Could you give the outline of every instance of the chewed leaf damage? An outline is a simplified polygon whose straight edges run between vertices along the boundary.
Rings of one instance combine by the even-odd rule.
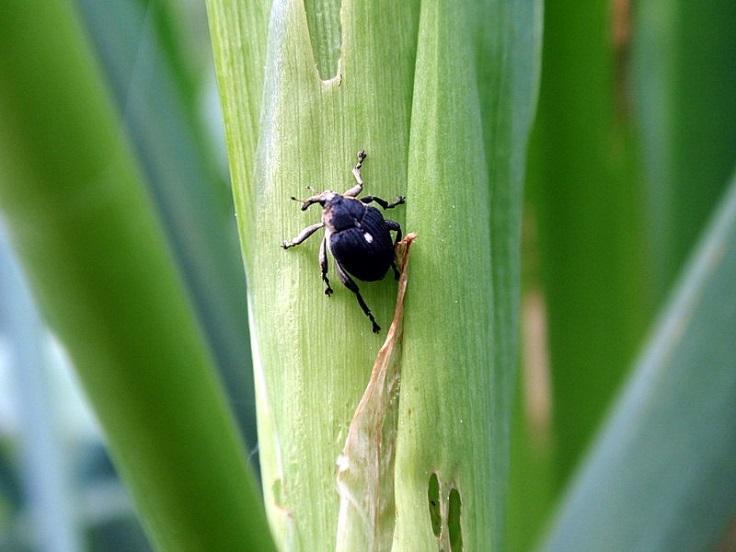
[[[389,550],[393,536],[395,516],[393,471],[397,428],[400,367],[399,357],[405,296],[407,285],[407,271],[409,251],[415,235],[410,233],[397,246],[400,274],[394,318],[387,333],[387,337],[376,358],[368,385],[352,419],[344,447],[337,461],[337,488],[340,500],[337,535],[337,550]]]

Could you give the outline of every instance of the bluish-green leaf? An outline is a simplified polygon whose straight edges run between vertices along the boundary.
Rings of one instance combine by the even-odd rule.
[[[736,360],[734,334],[736,318],[736,179],[733,180],[683,275],[610,418],[564,500],[545,549],[553,551],[662,550],[672,551],[713,550],[725,538],[736,508],[736,426],[733,422],[736,403]]]

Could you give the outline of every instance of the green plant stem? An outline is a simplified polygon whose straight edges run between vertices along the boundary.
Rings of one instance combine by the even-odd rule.
[[[518,218],[525,143],[534,103],[539,31],[538,2],[525,2],[515,7],[441,3],[343,1],[339,26],[325,23],[336,6],[331,0],[304,4],[294,0],[273,2],[264,81],[258,64],[244,56],[237,37],[243,36],[249,9],[230,0],[211,0],[209,9],[226,123],[249,283],[264,487],[269,517],[281,543],[287,548],[320,549],[333,547],[337,515],[334,466],[381,340],[370,334],[370,326],[350,293],[338,285],[329,301],[321,293],[316,257],[319,237],[285,253],[277,245],[319,217],[303,217],[288,196],[302,196],[305,184],[342,191],[351,185],[349,172],[356,150],[366,148],[369,156],[363,168],[367,193],[390,199],[409,187],[406,231],[418,231],[416,278],[410,274],[402,382],[395,486],[397,523],[393,539],[396,549],[438,546],[429,515],[427,488],[431,472],[438,469],[438,513],[443,518],[440,542],[482,549],[498,545],[502,529],[507,441],[505,405],[510,404],[516,337],[514,328],[518,286]],[[361,284],[361,292],[386,329],[393,302],[393,284]],[[261,102],[239,81],[264,82],[260,124],[249,109]],[[329,48],[339,27],[341,48],[334,76]],[[490,45],[484,39],[477,14],[493,20]],[[252,168],[253,136],[247,135],[259,124],[259,143],[254,172]],[[385,214],[401,222],[404,207]],[[476,72],[476,59],[490,65]],[[504,329],[493,332],[496,316]],[[491,261],[498,251],[499,267]]]
[[[206,349],[149,202],[80,29],[67,1],[32,1],[8,4],[0,21],[0,200],[15,246],[31,278],[35,293],[48,321],[68,349],[81,380],[104,429],[116,464],[128,484],[152,540],[160,550],[242,550],[249,547],[267,551],[271,546],[260,503],[247,462]]]
[[[493,396],[498,386],[499,372],[493,358],[493,297],[491,247],[491,197],[483,139],[479,96],[472,64],[457,63],[458,59],[472,58],[468,14],[445,1],[422,4],[414,89],[409,178],[407,224],[419,237],[412,256],[411,281],[407,297],[396,468],[396,497],[399,513],[395,539],[396,549],[450,549],[450,527],[459,525],[464,545],[471,549],[489,549],[496,532],[493,512],[499,500],[493,475],[493,446],[505,446],[493,439]],[[450,516],[449,495],[454,488],[459,493],[461,506],[458,515]],[[433,504],[428,499],[431,477],[437,477],[438,497]],[[429,509],[434,506],[439,510],[439,535],[432,527]]]
[[[405,192],[406,166],[417,19],[417,2],[343,2],[340,55],[336,75],[321,81],[312,43],[326,38],[311,35],[303,1],[280,0],[273,3],[269,26],[267,60],[263,62],[266,5],[214,0],[207,4],[224,113],[237,213],[248,280],[263,487],[269,518],[279,543],[287,549],[318,550],[334,548],[338,513],[335,463],[345,441],[346,431],[366,384],[382,337],[374,335],[353,294],[342,286],[331,268],[334,296],[325,298],[317,261],[320,233],[299,247],[284,252],[280,241],[294,237],[302,228],[319,220],[318,206],[303,214],[289,196],[304,197],[306,185],[343,191],[353,185],[351,171],[357,150],[364,149],[369,153],[363,169],[367,193],[390,199]],[[390,322],[396,285],[388,279],[381,283],[361,284],[362,294],[385,330]],[[390,212],[390,217],[403,221],[403,206]],[[261,108],[261,83],[265,102]],[[260,146],[254,158],[256,140]]]

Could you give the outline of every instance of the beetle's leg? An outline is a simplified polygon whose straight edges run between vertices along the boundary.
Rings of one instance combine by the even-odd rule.
[[[355,294],[361,308],[366,315],[370,320],[372,324],[372,331],[376,333],[380,332],[380,328],[360,293],[358,286],[347,273],[335,258],[335,263],[338,276],[343,284],[351,291]]]
[[[322,279],[325,284],[325,293],[328,297],[333,294],[333,289],[331,288],[329,280],[327,275],[328,271],[328,263],[326,247],[327,241],[327,235],[322,239],[319,251],[319,260],[321,271],[321,275]]]
[[[398,196],[394,201],[390,203],[383,199],[378,197],[369,195],[364,197],[359,200],[366,204],[368,204],[375,201],[377,203],[384,209],[390,209],[395,207],[406,202],[406,198],[403,196]]]
[[[391,230],[396,231],[396,237],[394,242],[394,246],[400,242],[402,238],[402,232],[401,227],[399,223],[391,220],[385,220],[385,223],[388,229]],[[396,281],[400,278],[400,273],[396,264],[395,259],[392,263],[392,267]]]
[[[324,226],[324,223],[320,222],[321,223],[316,223],[305,228],[291,241],[285,240],[282,243],[282,247],[285,249],[301,244],[315,232]]]
[[[402,238],[402,232],[401,227],[399,223],[395,221],[386,219],[385,222],[387,228],[392,231],[396,231],[396,237],[394,243],[394,245],[398,244]]]
[[[346,191],[343,195],[349,197],[357,197],[362,191],[364,184],[360,171],[362,167],[363,162],[367,156],[365,151],[362,150],[357,153],[357,163],[352,170],[352,172],[357,184],[353,187]]]

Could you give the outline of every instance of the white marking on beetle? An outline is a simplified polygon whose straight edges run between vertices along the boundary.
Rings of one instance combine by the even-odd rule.
[[[365,231],[364,236],[365,240],[369,243],[372,243],[373,241],[373,237],[370,233],[366,232]]]

